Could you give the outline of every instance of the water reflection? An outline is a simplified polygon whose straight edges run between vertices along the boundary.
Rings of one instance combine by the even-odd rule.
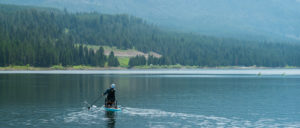
[[[107,128],[115,128],[115,124],[116,122],[115,117],[115,115],[116,117],[115,112],[110,112],[106,111],[105,116],[105,117],[107,120]]]

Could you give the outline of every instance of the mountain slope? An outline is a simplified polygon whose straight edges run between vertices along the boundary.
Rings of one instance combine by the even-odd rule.
[[[163,30],[153,25],[149,25],[142,19],[126,15],[111,15],[95,13],[70,13],[54,9],[0,5],[0,66],[15,65],[24,65],[28,64],[36,66],[48,66],[60,64],[65,65],[77,65],[81,64],[88,65],[97,65],[97,60],[103,60],[104,50],[100,49],[96,52],[85,47],[77,47],[76,44],[88,44],[97,45],[114,46],[120,49],[135,49],[147,53],[151,51],[158,53],[163,56],[154,64],[165,65],[177,64],[186,65],[193,65],[214,67],[215,66],[249,66],[282,67],[287,65],[292,66],[300,66],[300,44],[294,43],[282,43],[260,42],[202,36],[188,33],[178,33]]]
[[[171,29],[188,32],[196,32],[206,35],[210,35],[222,37],[230,37],[255,40],[286,40],[300,41],[300,30],[296,28],[300,28],[300,4],[299,0],[236,0],[183,0],[120,0],[29,0],[25,1],[21,0],[2,0],[1,3],[7,3],[29,5],[49,6],[50,7],[66,8],[72,11],[97,11],[103,13],[117,14],[124,13],[137,16],[161,26]]]

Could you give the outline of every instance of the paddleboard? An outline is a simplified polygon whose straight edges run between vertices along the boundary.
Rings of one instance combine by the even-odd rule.
[[[114,112],[117,111],[121,111],[121,110],[120,106],[119,108],[110,108],[104,107],[105,112],[106,111],[110,111]]]

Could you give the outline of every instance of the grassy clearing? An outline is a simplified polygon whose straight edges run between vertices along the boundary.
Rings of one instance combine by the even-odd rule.
[[[4,67],[0,67],[0,70],[45,70],[45,68],[37,67],[33,67],[29,65],[25,65],[21,66],[17,65],[9,65],[11,66]]]
[[[289,66],[287,65],[283,68],[291,69],[298,68],[295,66]]]
[[[137,55],[142,55],[146,57],[146,59],[149,54],[154,56],[155,57],[160,58],[161,56],[160,54],[153,52],[152,51],[147,53],[144,53],[135,49],[136,48],[129,49],[123,50],[125,49],[118,49],[117,47],[113,47],[100,45],[94,45],[82,44],[85,48],[86,47],[90,50],[96,51],[97,50],[101,47],[103,47],[104,51],[105,56],[106,55],[109,55],[110,51],[113,51],[115,56],[120,57],[135,57]],[[81,44],[75,44],[76,47],[79,47]]]
[[[129,67],[128,62],[129,64],[129,59],[131,58],[128,57],[118,57],[118,60],[120,64],[120,67],[127,68]]]
[[[23,66],[9,65],[11,66],[4,67],[0,67],[1,70],[7,70],[11,69],[18,70],[29,70],[33,68],[35,68],[28,65]]]
[[[75,70],[79,70],[88,69],[92,69],[96,67],[82,65],[78,65],[70,67]]]
[[[60,65],[54,65],[50,67],[50,69],[59,70],[64,70],[66,68],[64,66]]]
[[[105,49],[104,50],[108,51],[121,52],[132,51],[139,52],[135,49],[130,49],[122,50],[124,49],[119,49],[116,47],[104,46],[100,45],[96,45],[82,44],[84,46],[88,48],[89,49],[98,50],[101,46]],[[81,45],[79,44],[74,45],[78,47]]]

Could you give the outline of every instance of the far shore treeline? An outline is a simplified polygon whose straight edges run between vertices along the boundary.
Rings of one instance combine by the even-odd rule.
[[[148,24],[142,19],[126,15],[114,15],[100,14],[95,12],[87,13],[70,13],[65,10],[63,11],[55,9],[24,6],[0,5],[0,66],[19,65],[27,65],[39,67],[47,67],[55,65],[71,66],[74,65],[86,65],[104,67],[106,62],[110,66],[119,66],[119,63],[113,52],[108,56],[104,56],[104,51],[102,47],[96,50],[89,49],[84,45],[77,44],[86,44],[116,47],[120,49],[135,49],[147,53],[151,51],[161,54],[161,58],[138,56],[134,57],[129,60],[129,67],[140,65],[189,65],[214,67],[217,66],[258,66],[269,67],[300,66],[300,43],[291,43],[287,42],[281,43],[277,42],[257,41],[244,41],[232,39],[218,38],[197,35],[190,33],[181,33],[166,31],[159,28],[157,26]]]

